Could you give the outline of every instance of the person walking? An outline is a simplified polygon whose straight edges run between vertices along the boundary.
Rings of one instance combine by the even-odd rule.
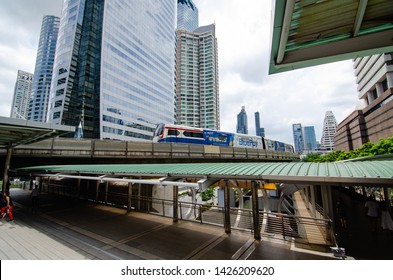
[[[388,210],[387,209],[386,203],[383,200],[381,203],[380,209],[381,207],[381,226],[383,230],[389,230],[393,235],[393,221],[391,216]]]
[[[1,210],[2,219],[4,219],[7,214],[8,214],[10,223],[12,220],[13,222],[13,213],[12,213],[14,205],[12,198],[10,195],[9,191],[7,190],[4,195],[4,198],[6,202],[6,204]]]
[[[372,196],[369,196],[365,204],[366,214],[370,222],[371,231],[374,233],[377,231],[378,219],[380,215],[380,208],[378,204]]]
[[[34,187],[30,195],[30,196],[32,203],[32,212],[35,213],[38,211],[39,203],[39,191],[37,186],[34,186]]]
[[[338,215],[340,222],[340,224],[343,229],[347,229],[347,224],[346,207],[344,203],[342,198],[340,197],[338,201],[337,202],[336,207],[336,211]]]

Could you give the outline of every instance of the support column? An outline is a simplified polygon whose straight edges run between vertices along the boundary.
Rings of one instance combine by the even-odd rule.
[[[100,182],[101,181],[97,180],[96,184],[96,188],[95,203],[97,204],[98,203],[99,191]]]
[[[128,190],[127,205],[127,211],[128,213],[131,212],[131,204],[132,188],[132,183],[128,183]]]
[[[77,183],[77,189],[76,194],[78,200],[80,198],[80,194],[81,180],[82,179],[78,178]]]
[[[243,189],[239,188],[238,188],[239,204],[239,208],[243,209],[244,207],[244,202],[243,193]]]
[[[315,186],[313,185],[310,186],[311,203],[311,207],[312,213],[314,218],[318,218],[316,216],[316,207],[315,190]]]
[[[261,238],[259,220],[259,213],[258,194],[258,185],[256,181],[252,181],[251,192],[252,190],[252,204],[253,222],[254,238],[258,240],[262,239]]]
[[[388,212],[391,213],[393,213],[390,211],[392,211],[390,203],[390,199],[389,194],[388,187],[383,187],[383,191],[385,200],[386,207]]]
[[[11,148],[7,148],[7,152],[6,157],[4,168],[3,181],[2,192],[4,193],[9,190],[9,171],[11,158],[13,149]]]
[[[109,183],[107,180],[105,187],[105,204],[109,203],[108,202],[108,193],[109,187]]]
[[[309,195],[309,187],[307,187],[304,189],[305,199],[306,207],[309,211],[310,208]]]
[[[327,199],[328,205],[328,210],[327,208],[328,216],[331,218],[329,219],[333,219],[334,215],[334,208],[332,194],[332,186],[330,185],[328,186],[326,186]]]
[[[173,186],[173,222],[176,223],[178,222],[178,186]]]
[[[324,218],[327,218],[329,213],[329,203],[328,199],[327,186],[321,185],[320,188],[321,188],[322,202],[323,206],[322,204],[323,210]]]
[[[225,233],[229,234],[230,233],[231,233],[230,213],[230,197],[229,188],[229,184],[228,180],[225,180],[224,191],[224,223]]]

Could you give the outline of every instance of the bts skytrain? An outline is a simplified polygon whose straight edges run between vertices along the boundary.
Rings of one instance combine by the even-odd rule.
[[[268,150],[289,152],[293,153],[294,151],[293,145],[287,144],[279,141],[267,139],[263,137],[234,133],[225,132],[214,130],[197,128],[179,125],[167,124],[162,124],[158,125],[153,135],[153,142],[161,142],[178,143],[195,144],[221,146],[228,146]]]

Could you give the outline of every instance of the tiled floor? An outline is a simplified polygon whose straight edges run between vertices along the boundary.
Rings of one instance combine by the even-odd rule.
[[[79,260],[83,259],[124,260],[140,259],[157,260],[163,259],[174,260],[194,259],[209,260],[251,259],[256,260],[268,259],[287,260],[297,259],[310,260],[317,259],[321,260],[333,258],[331,253],[321,253],[299,249],[292,244],[263,239],[259,242],[254,242],[252,233],[233,230],[228,236],[221,227],[186,221],[181,221],[174,223],[168,218],[136,212],[126,213],[126,210],[65,199],[57,196],[41,195],[40,200],[40,210],[38,214],[31,213],[29,207],[29,191],[17,189],[12,189],[11,194],[17,203],[15,211],[15,219],[14,223],[2,222],[1,227],[0,241],[7,246],[0,246],[0,259],[60,259]]]

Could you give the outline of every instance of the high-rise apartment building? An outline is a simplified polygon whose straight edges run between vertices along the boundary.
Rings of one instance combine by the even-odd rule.
[[[48,121],[77,127],[81,121],[85,138],[132,140],[151,140],[157,123],[174,123],[174,85],[176,9],[176,2],[172,0],[153,1],[93,0],[65,0],[63,4],[50,96],[50,106],[48,114]]]
[[[359,57],[354,60],[354,66],[359,99],[364,102],[364,108],[354,111],[337,126],[337,131],[335,137],[335,150],[341,150],[348,151],[357,149],[367,142],[377,143],[379,139],[393,136],[393,53],[385,53],[366,57]]]
[[[332,111],[326,111],[324,119],[323,128],[321,142],[322,149],[326,149],[326,150],[330,151],[334,149],[334,136],[336,132],[337,121],[336,120],[334,115]]]
[[[298,153],[302,153],[304,149],[303,132],[302,127],[303,126],[299,123],[292,125],[293,133],[294,144],[295,152]]]
[[[181,29],[177,29],[176,64],[176,124],[212,129],[220,129],[219,96],[218,56],[217,41],[215,34],[215,24],[206,26],[202,26],[191,32]]]
[[[242,108],[240,112],[237,116],[237,125],[236,132],[239,133],[244,134],[248,134],[248,127],[247,114],[245,110],[245,106],[242,106]]]
[[[199,26],[199,18],[198,9],[192,0],[178,0],[177,3],[177,29],[182,29],[191,32],[198,28]]]
[[[302,131],[304,146],[304,150],[309,151],[313,151],[317,149],[317,144],[314,126],[304,126]]]
[[[13,100],[10,116],[12,118],[23,119],[27,119],[28,115],[28,111],[31,89],[32,91],[33,74],[18,69],[17,79],[15,84]]]
[[[265,137],[265,129],[260,126],[260,116],[259,112],[255,112],[255,119],[256,135],[258,136]]]
[[[55,56],[56,46],[59,27],[60,22],[60,18],[55,16],[47,15],[43,17],[38,48],[37,54],[31,95],[29,107],[28,119],[35,121],[44,122],[46,121],[46,117],[48,106],[49,97],[52,78],[53,67]]]

